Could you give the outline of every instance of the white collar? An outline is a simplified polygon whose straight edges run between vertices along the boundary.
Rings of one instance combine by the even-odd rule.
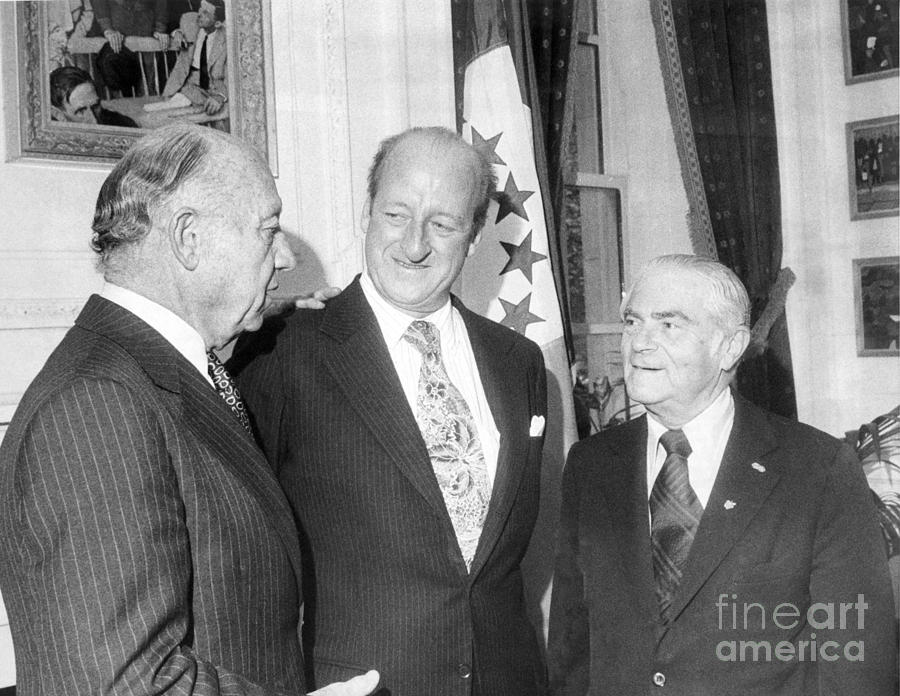
[[[200,334],[190,325],[169,309],[133,291],[106,281],[100,293],[100,296],[126,309],[145,322],[158,332],[177,350],[209,381],[206,347]]]
[[[376,289],[367,271],[363,271],[359,281],[365,297],[374,313],[387,345],[390,350],[399,343],[411,323],[417,319],[399,309],[386,300]],[[459,338],[452,319],[453,309],[449,299],[442,307],[421,319],[435,325],[438,330],[441,340],[441,347],[443,352],[455,347]]]
[[[691,446],[693,451],[710,450],[723,430],[733,420],[734,402],[730,387],[726,387],[708,406],[690,421],[681,427]],[[648,433],[651,443],[658,446],[659,438],[669,429],[648,412]]]

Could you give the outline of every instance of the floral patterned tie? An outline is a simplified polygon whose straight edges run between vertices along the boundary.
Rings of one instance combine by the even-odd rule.
[[[418,425],[428,450],[432,465],[448,511],[466,567],[470,569],[487,513],[491,493],[482,446],[471,410],[462,395],[449,378],[442,360],[438,329],[430,322],[418,320],[411,323],[403,337],[423,355],[419,377],[416,415]]]
[[[230,375],[216,355],[211,350],[207,353],[208,363],[208,372],[218,393],[223,399],[248,433],[252,436],[252,432],[248,416],[241,396]]]

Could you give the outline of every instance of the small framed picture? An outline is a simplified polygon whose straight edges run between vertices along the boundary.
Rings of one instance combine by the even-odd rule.
[[[900,12],[897,0],[839,0],[841,12],[843,49],[845,68],[845,83],[849,84],[898,75],[898,24]]]
[[[900,190],[898,186],[898,133],[900,129],[900,117],[894,115],[885,117],[848,123],[846,127],[850,197],[850,211],[852,220],[898,215],[900,211]]]
[[[857,351],[858,356],[900,356],[900,282],[900,257],[863,258],[853,260],[854,295],[855,304]]]

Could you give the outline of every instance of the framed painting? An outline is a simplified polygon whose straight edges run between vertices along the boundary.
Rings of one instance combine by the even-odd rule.
[[[900,130],[900,117],[895,115],[886,117],[848,123],[846,127],[851,220],[897,215],[900,211],[900,192],[898,186],[898,134]]]
[[[191,121],[234,133],[261,151],[276,171],[272,77],[270,0],[175,0],[161,3],[135,0],[113,3],[96,0],[92,3],[69,0],[17,1],[14,6],[16,33],[15,61],[19,84],[17,129],[12,138],[14,157],[113,162],[145,131],[176,121]],[[165,17],[142,14],[166,7]],[[198,75],[198,62],[205,82]]]
[[[898,75],[898,22],[900,22],[900,4],[895,0],[839,0],[840,5],[843,49],[845,72],[845,83],[849,84]]]
[[[888,257],[853,259],[853,273],[856,326],[857,354],[861,356],[900,356],[900,272],[900,256]]]

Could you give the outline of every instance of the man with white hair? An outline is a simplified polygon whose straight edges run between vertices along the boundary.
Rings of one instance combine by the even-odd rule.
[[[561,530],[551,609],[549,657],[552,693],[556,696],[663,693],[687,696],[719,695],[896,694],[896,640],[886,556],[864,474],[849,447],[811,427],[767,413],[732,392],[731,383],[750,338],[748,294],[735,274],[722,264],[700,256],[673,255],[654,258],[638,275],[622,304],[622,354],[628,397],[646,407],[647,415],[579,442],[571,449],[564,474]]]

